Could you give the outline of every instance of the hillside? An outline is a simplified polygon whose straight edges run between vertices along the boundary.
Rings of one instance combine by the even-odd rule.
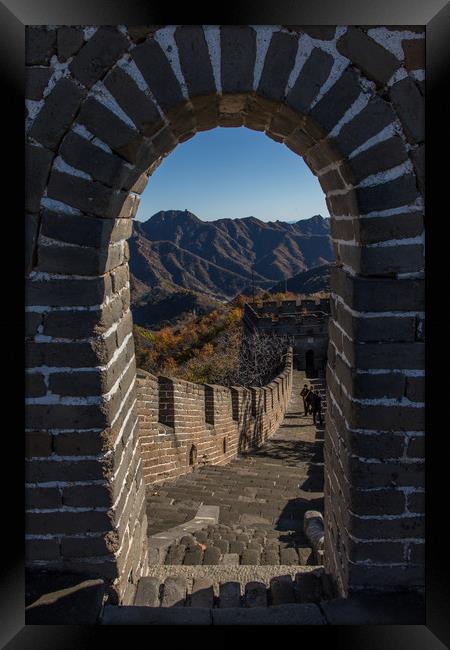
[[[280,222],[263,222],[253,216],[240,219],[223,219],[207,222],[201,220],[190,211],[160,211],[144,222],[134,222],[130,245],[130,266],[133,283],[133,300],[143,297],[150,292],[161,291],[167,294],[184,289],[197,292],[222,301],[231,299],[252,282],[252,274],[256,286],[269,288],[273,283],[333,260],[328,220],[318,215],[295,223]]]
[[[278,293],[286,290],[298,294],[312,294],[318,292],[330,292],[330,264],[325,264],[300,273],[290,278],[286,281],[279,282],[268,290],[271,293]]]

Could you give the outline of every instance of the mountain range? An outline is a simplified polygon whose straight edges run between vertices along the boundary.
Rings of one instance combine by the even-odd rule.
[[[132,301],[135,310],[144,311],[146,303],[164,299],[174,293],[184,294],[200,294],[212,303],[228,301],[254,282],[257,287],[268,289],[284,278],[291,278],[316,267],[329,264],[334,258],[331,244],[329,219],[318,215],[293,223],[280,221],[264,222],[252,216],[238,219],[220,219],[213,221],[203,221],[190,211],[159,211],[147,220],[134,223],[132,236],[130,240],[130,261]]]

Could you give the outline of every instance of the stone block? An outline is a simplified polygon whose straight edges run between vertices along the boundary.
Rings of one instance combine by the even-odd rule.
[[[159,596],[160,580],[153,576],[146,576],[148,577],[143,577],[139,580],[135,598],[133,605],[137,606],[159,607]]]
[[[320,577],[320,574],[314,571],[295,574],[295,583],[294,587],[296,595],[297,601],[301,603],[319,603],[322,599],[322,585]]]
[[[57,148],[63,136],[70,126],[79,108],[79,106],[87,91],[82,89],[71,80],[67,78],[61,78],[55,85],[50,94],[46,97],[44,105],[33,122],[29,134],[32,138],[48,148],[54,150]]]
[[[177,44],[181,67],[188,89],[189,95],[196,96],[215,94],[216,90],[215,83],[208,48],[202,26],[198,25],[182,25],[177,27],[174,36]]]
[[[408,154],[403,142],[399,136],[395,135],[381,142],[380,142],[349,159],[347,158],[340,169],[342,176],[346,182],[355,185],[368,176],[390,169],[399,165],[407,160]]]
[[[109,245],[129,238],[132,231],[132,219],[105,219],[81,215],[77,217],[63,213],[59,213],[44,209],[42,213],[41,220],[41,234],[48,238],[71,244],[102,249]]]
[[[25,473],[27,482],[71,481],[96,480],[104,479],[105,468],[107,464],[96,460],[90,461],[64,461],[58,462],[41,460],[37,462],[31,461],[27,463]]]
[[[43,26],[35,26],[27,25],[25,31],[25,61],[26,65],[47,65],[51,57],[55,51],[56,41],[56,31]]]
[[[25,506],[27,510],[35,508],[42,509],[52,509],[50,508],[59,509],[62,505],[61,490],[56,487],[25,487]],[[49,433],[49,437],[51,437]]]
[[[298,565],[299,559],[295,548],[282,548],[280,551],[280,565]]]
[[[376,95],[368,103],[360,112],[342,127],[338,134],[332,140],[335,147],[345,156],[349,154],[395,121],[395,114],[390,104]]]
[[[161,607],[184,607],[187,591],[186,579],[180,576],[176,577],[168,576],[164,583],[161,602]]]
[[[425,41],[424,37],[419,39],[406,39],[402,41],[402,46],[405,58],[404,62],[404,66],[408,72],[418,70],[425,70]]]
[[[62,157],[67,164],[92,176],[93,179],[116,189],[124,188],[129,190],[131,185],[134,181],[134,177],[122,158],[106,151],[92,143],[92,142],[73,131],[69,131],[62,141],[59,152]]]
[[[240,582],[224,582],[226,583],[221,582],[219,585],[219,608],[236,608],[240,606]]]
[[[112,189],[96,181],[89,180],[70,174],[53,170],[50,176],[47,192],[49,197],[68,204],[91,215],[107,218],[114,218],[119,216],[121,207],[128,196],[125,192]]]
[[[31,273],[36,263],[36,258],[37,248],[36,246],[39,228],[39,215],[35,214],[25,214],[25,276],[28,277]]]
[[[59,60],[64,62],[78,52],[84,42],[83,27],[67,26],[60,26],[57,31],[57,48]]]
[[[282,575],[274,577],[270,581],[270,588],[271,604],[272,606],[283,605],[296,602],[293,581],[291,575]]]
[[[267,607],[267,589],[265,584],[261,582],[254,581],[248,582],[245,586],[245,607],[249,608],[260,607]]]
[[[39,430],[37,426],[35,430],[27,431],[25,437],[25,455],[30,458],[33,457],[42,457],[49,456],[52,452],[52,437],[50,433],[44,430]]]
[[[57,534],[60,533],[65,534],[91,532],[102,532],[110,528],[111,523],[106,513],[102,512],[91,511],[79,513],[54,511],[56,512],[29,512],[25,513],[25,524],[28,534],[35,535]]]
[[[216,565],[220,563],[221,555],[221,549],[217,546],[210,546],[204,551],[203,561],[203,565]]]
[[[253,78],[256,53],[256,33],[253,27],[237,25],[223,25],[220,29],[221,73],[221,84],[223,93],[235,93],[248,92],[253,90]]]
[[[331,87],[313,108],[309,113],[312,122],[308,124],[309,130],[306,131],[312,136],[322,137],[324,133],[329,133],[359,96],[361,91],[358,73],[350,67],[345,70],[341,76]]]
[[[212,608],[214,603],[214,593],[212,580],[208,578],[194,578],[192,591],[190,597],[190,607],[197,607]]]
[[[155,96],[160,107],[165,110],[185,101],[178,81],[164,52],[160,46],[155,40],[150,39],[131,50],[131,55],[142,74],[154,96]]]
[[[345,33],[338,40],[336,46],[339,52],[344,56],[351,60],[353,64],[359,67],[368,78],[374,81],[380,86],[385,85],[400,66],[400,62],[395,55],[367,35],[359,28],[350,26]]]
[[[421,193],[425,196],[425,145],[421,145],[412,151],[412,159],[417,179],[418,187]]]
[[[30,67],[26,68],[25,95],[27,99],[38,101],[42,99],[44,91],[47,86],[52,73],[51,67],[37,67]]]
[[[162,119],[158,111],[156,106],[149,96],[140,89],[130,75],[125,72],[122,68],[116,66],[108,73],[103,82],[106,87],[111,93],[125,113],[132,119],[137,129],[147,137],[153,135],[162,125]]]
[[[137,131],[124,122],[105,106],[93,97],[89,97],[83,104],[80,112],[77,117],[77,121],[82,124],[90,131],[109,146],[114,151],[131,163],[138,164],[142,150],[143,145],[141,137]]]
[[[315,47],[301,69],[300,73],[292,88],[288,93],[286,99],[286,103],[301,114],[305,113],[310,107],[330,73],[334,60],[332,56],[328,53],[319,48]]]
[[[273,100],[278,101],[284,98],[286,88],[290,73],[294,65],[297,49],[297,37],[292,35],[280,32],[275,32],[272,36],[266,55],[262,72],[258,88],[258,92],[263,96]]]
[[[101,78],[108,69],[129,47],[129,43],[126,37],[113,26],[103,26],[98,28],[94,34],[78,53],[69,66],[71,73],[88,88]]]
[[[398,114],[407,138],[412,143],[420,143],[424,141],[425,133],[425,109],[424,98],[414,80],[410,77],[406,77],[393,85],[390,90],[390,98]]]
[[[27,373],[25,379],[25,391],[26,397],[41,397],[47,393],[47,387],[43,376],[37,373]]]

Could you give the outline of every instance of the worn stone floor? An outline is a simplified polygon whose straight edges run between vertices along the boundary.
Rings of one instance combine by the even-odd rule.
[[[147,509],[150,536],[191,520],[195,515],[200,505],[219,506],[220,511],[218,523],[178,539],[157,562],[169,565],[309,565],[317,563],[303,531],[303,516],[306,510],[323,510],[323,427],[315,427],[310,415],[304,416],[302,399],[299,394],[305,381],[323,389],[320,379],[306,379],[303,371],[294,371],[292,396],[283,422],[279,429],[263,447],[241,456],[224,466],[206,466],[176,480],[151,487],[148,492]]]

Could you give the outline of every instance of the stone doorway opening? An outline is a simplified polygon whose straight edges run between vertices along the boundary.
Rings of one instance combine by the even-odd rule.
[[[314,354],[313,350],[310,349],[306,351],[305,356],[305,369],[306,377],[315,377],[316,373]]]
[[[59,52],[59,28],[27,27],[29,79],[42,79],[42,65],[49,66],[52,82],[28,85],[27,200],[28,275],[27,280],[27,559],[28,566],[91,572],[93,568],[110,582],[119,601],[128,602],[147,567],[146,544],[145,487],[136,401],[136,373],[129,306],[128,246],[130,222],[151,172],[172,149],[199,131],[220,126],[244,126],[262,131],[304,157],[327,195],[337,264],[332,274],[332,312],[327,369],[328,404],[325,443],[325,566],[343,594],[363,588],[400,589],[423,586],[424,574],[423,462],[424,454],[423,139],[423,68],[411,70],[408,48],[423,45],[423,34],[409,30],[339,26],[316,30],[308,27],[190,26],[133,29],[122,26],[81,28],[68,60],[56,69],[52,55]],[[395,543],[398,555],[386,554],[386,544]],[[168,409],[165,424],[169,428],[172,415]],[[149,384],[148,403],[155,396]]]

